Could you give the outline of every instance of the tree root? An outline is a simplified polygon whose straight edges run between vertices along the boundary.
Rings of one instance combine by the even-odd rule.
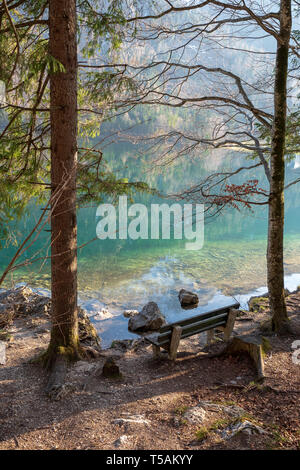
[[[49,377],[47,385],[45,390],[47,395],[52,399],[56,400],[62,398],[61,395],[65,387],[66,382],[66,378],[68,366],[68,362],[65,356],[61,355],[56,358],[55,362],[52,367],[52,370]]]
[[[41,363],[44,368],[50,372],[49,378],[45,390],[46,394],[53,400],[59,400],[65,396],[75,388],[72,385],[66,382],[66,377],[69,365],[69,364],[85,357],[85,351],[79,346],[70,346],[66,347],[58,346],[54,346],[50,343],[49,348],[34,361]]]
[[[98,357],[100,353],[95,349],[89,346],[70,346],[66,347],[58,346],[54,347],[50,342],[48,349],[36,357],[31,360],[31,363],[41,364],[46,370],[50,371],[49,379],[48,380],[45,391],[48,396],[53,400],[58,400],[62,398],[75,389],[71,384],[66,382],[67,371],[70,364],[79,360],[86,359],[86,360]]]

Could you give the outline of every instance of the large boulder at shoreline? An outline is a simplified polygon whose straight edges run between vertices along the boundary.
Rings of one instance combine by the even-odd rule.
[[[49,297],[41,295],[35,292],[30,288],[26,286],[22,286],[17,288],[4,291],[0,293],[0,302],[1,306],[0,311],[0,325],[1,323],[1,319],[4,319],[4,309],[9,316],[9,321],[7,321],[7,325],[11,323],[14,317],[24,318],[27,322],[42,324],[45,331],[50,331],[51,327],[50,319],[51,317],[51,300]],[[86,312],[80,307],[78,307],[78,323],[80,344],[96,349],[100,349],[100,340],[97,331],[91,322]],[[3,316],[1,314],[3,310]]]
[[[155,302],[148,302],[143,308],[139,314],[129,319],[128,326],[129,330],[136,332],[141,332],[156,331],[160,329],[160,327],[166,324],[165,318],[161,312],[158,306]]]
[[[179,300],[182,307],[186,307],[197,306],[198,302],[199,304],[199,299],[197,294],[186,290],[185,289],[181,289],[178,295]]]
[[[49,317],[51,306],[51,300],[49,297],[43,296],[35,292],[30,288],[26,286],[22,286],[15,289],[10,289],[0,293],[0,302],[8,306],[12,311],[13,309],[15,315],[39,315],[43,314]]]

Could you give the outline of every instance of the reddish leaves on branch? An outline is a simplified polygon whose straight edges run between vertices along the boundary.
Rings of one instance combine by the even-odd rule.
[[[247,208],[251,210],[251,205],[257,203],[256,201],[251,201],[250,198],[254,196],[266,196],[265,192],[262,188],[258,188],[258,182],[258,179],[248,180],[244,183],[240,185],[232,184],[226,184],[224,188],[224,194],[213,197],[212,203],[219,206],[229,205],[239,210],[238,204],[240,204]]]

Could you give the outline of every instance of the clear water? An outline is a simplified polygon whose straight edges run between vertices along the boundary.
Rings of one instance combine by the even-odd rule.
[[[266,258],[267,210],[263,206],[252,213],[244,209],[226,211],[217,218],[206,220],[204,247],[198,251],[185,251],[185,241],[175,240],[96,240],[79,249],[79,289],[80,303],[86,308],[99,331],[105,346],[109,345],[113,339],[122,339],[136,337],[127,330],[127,320],[122,316],[124,309],[139,309],[149,300],[156,301],[169,322],[231,303],[236,299],[245,307],[249,296],[266,292]],[[134,157],[129,148],[117,149],[109,155],[111,167],[121,176],[134,180],[145,180],[153,187],[157,187],[163,193],[173,193],[202,179],[204,174],[214,169],[208,155],[205,161],[195,160],[177,162],[173,167],[165,167],[151,171],[151,164]],[[293,291],[300,283],[300,219],[299,215],[300,197],[300,187],[294,186],[286,193],[285,259],[286,287]],[[50,286],[49,263],[37,263],[17,269],[7,280],[6,285],[15,282],[25,282],[47,293]],[[82,208],[78,211],[79,245],[87,243],[96,236],[96,210],[99,198],[94,207]],[[31,229],[41,210],[32,203],[28,215],[16,225],[11,224],[19,241]],[[178,292],[182,287],[196,292],[200,299],[199,306],[192,310],[182,310],[178,300]],[[37,241],[26,254],[27,258],[44,253],[49,246],[49,233],[43,231]],[[9,246],[0,251],[0,270],[6,266],[16,248]],[[137,195],[134,202],[142,202],[149,206],[153,202],[163,201],[157,196]],[[235,164],[238,157],[243,164],[241,156],[229,155],[221,164],[228,169]],[[104,307],[113,315],[110,319],[100,320],[96,313]],[[257,177],[257,173],[244,173],[243,180]],[[296,170],[289,166],[287,176],[290,180]],[[260,173],[260,186],[266,186],[264,175]]]

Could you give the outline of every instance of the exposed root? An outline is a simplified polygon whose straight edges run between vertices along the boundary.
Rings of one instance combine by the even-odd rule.
[[[46,393],[50,398],[54,399],[58,399],[59,396],[65,385],[66,381],[66,377],[68,366],[68,362],[65,356],[62,355],[57,357],[53,366],[46,388]]]
[[[68,394],[73,388],[71,384],[66,383],[66,377],[69,364],[85,357],[85,351],[80,347],[70,346],[66,347],[60,346],[54,346],[50,343],[48,349],[43,353],[33,360],[33,362],[40,363],[45,369],[50,371],[50,375],[45,390],[46,394],[53,400],[59,400]]]

